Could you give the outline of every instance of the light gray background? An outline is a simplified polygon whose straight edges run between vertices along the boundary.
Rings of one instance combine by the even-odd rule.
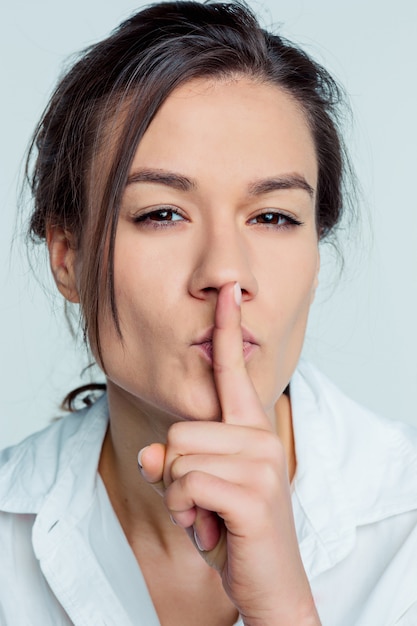
[[[365,216],[359,230],[361,241],[349,241],[342,233],[341,244],[347,243],[345,254],[346,268],[339,279],[333,256],[324,249],[321,285],[312,314],[305,352],[351,396],[386,416],[417,424],[415,401],[417,389],[417,202],[416,197],[417,147],[417,4],[415,0],[381,1],[351,0],[342,4],[333,0],[268,0],[250,3],[266,24],[279,24],[284,35],[300,43],[339,78],[350,96],[355,121],[348,133],[348,141],[362,188],[361,213]],[[0,234],[0,446],[5,446],[46,425],[58,412],[58,405],[64,394],[80,382],[78,376],[86,361],[82,347],[74,343],[67,330],[61,303],[48,278],[42,253],[31,271],[27,263],[16,210],[19,173],[28,140],[68,55],[106,35],[122,19],[129,16],[140,4],[127,0],[35,0],[15,0],[2,9],[1,49],[2,71],[0,166],[1,229]]]

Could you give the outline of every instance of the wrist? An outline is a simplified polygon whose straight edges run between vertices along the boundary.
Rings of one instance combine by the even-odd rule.
[[[321,626],[321,622],[316,609],[313,599],[304,606],[299,606],[293,611],[289,612],[288,609],[282,610],[282,607],[274,611],[266,611],[256,616],[241,616],[244,625],[249,626]]]
[[[265,617],[261,618],[249,619],[242,618],[244,626],[294,626],[295,624],[298,626],[321,626],[321,622],[316,611],[309,616],[304,616],[304,618],[300,618],[295,616],[288,617],[276,616]]]

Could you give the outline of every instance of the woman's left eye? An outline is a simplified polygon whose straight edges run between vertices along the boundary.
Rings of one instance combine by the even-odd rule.
[[[295,218],[280,212],[272,211],[265,211],[257,215],[249,220],[249,224],[255,224],[270,225],[274,227],[282,228],[302,225],[302,222],[301,222]]]

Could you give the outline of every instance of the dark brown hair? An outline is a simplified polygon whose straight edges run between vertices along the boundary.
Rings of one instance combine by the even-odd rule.
[[[98,329],[100,311],[110,310],[121,338],[113,280],[114,243],[120,202],[137,145],[161,104],[178,85],[197,77],[225,77],[233,75],[246,75],[260,82],[271,83],[285,90],[299,103],[307,118],[315,144],[318,162],[317,227],[320,238],[328,237],[341,218],[343,177],[346,162],[338,124],[338,110],[342,99],[339,87],[327,71],[288,41],[261,28],[251,11],[243,3],[187,2],[160,2],[138,12],[122,24],[106,39],[86,50],[59,83],[36,130],[29,155],[27,171],[35,202],[35,208],[30,221],[30,232],[34,240],[44,240],[49,227],[58,225],[70,233],[81,257],[80,295],[85,335],[98,358],[103,363]]]

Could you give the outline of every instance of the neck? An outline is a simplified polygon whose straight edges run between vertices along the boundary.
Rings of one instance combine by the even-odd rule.
[[[127,393],[123,392],[108,381],[107,389],[110,419],[108,429],[104,440],[99,463],[99,470],[113,507],[126,535],[132,544],[131,537],[138,531],[134,529],[152,528],[163,536],[172,526],[162,502],[162,498],[144,481],[139,471],[137,461],[138,451],[153,442],[165,442],[168,429],[172,422],[167,418],[152,414],[146,406],[137,406]]]
[[[295,445],[293,429],[292,413],[290,400],[288,396],[284,394],[282,394],[275,404],[275,425],[276,433],[280,439],[284,448],[286,455],[289,481],[292,482],[296,469],[296,462]]]

